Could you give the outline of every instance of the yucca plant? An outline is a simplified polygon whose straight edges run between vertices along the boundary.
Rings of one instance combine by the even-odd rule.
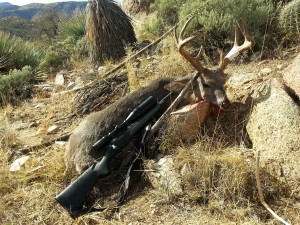
[[[58,24],[58,27],[59,39],[64,40],[67,38],[72,37],[77,41],[84,37],[85,35],[85,27],[86,15],[84,11],[76,11],[69,19],[63,20]]]
[[[13,36],[13,37],[8,34],[0,33],[0,72],[7,72],[11,69],[20,69],[27,65],[32,66],[30,67],[35,68],[38,66],[41,59],[43,55],[43,51],[32,44],[21,39]]]
[[[87,7],[86,30],[87,30],[86,39],[89,48],[89,52],[91,60],[94,65],[102,65],[105,60],[109,60],[116,61],[120,59],[125,56],[126,52],[125,48],[127,44],[133,44],[137,41],[133,27],[131,18],[126,15],[115,1],[109,0],[89,0]]]

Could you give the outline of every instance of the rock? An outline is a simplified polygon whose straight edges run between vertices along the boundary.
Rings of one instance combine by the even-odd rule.
[[[284,64],[280,64],[275,67],[279,70],[282,70],[284,66],[282,65]]]
[[[261,69],[260,73],[264,75],[270,74],[272,71],[272,69],[267,67],[268,68],[265,68]]]
[[[9,171],[13,171],[11,172],[17,171],[21,169],[22,165],[24,165],[26,161],[31,157],[28,156],[25,156],[21,157],[15,160],[10,166]]]
[[[75,82],[71,82],[67,85],[66,89],[68,90],[72,90],[76,85],[76,83]]]
[[[300,166],[299,162],[300,156],[300,109],[285,91],[277,79],[271,79],[269,90],[265,95],[258,96],[254,101],[254,106],[247,125],[246,128],[253,145],[253,150],[261,150],[261,165],[267,168],[269,173],[284,182],[287,181],[290,186],[294,188],[299,188],[300,172],[299,174]]]
[[[54,125],[50,126],[47,130],[47,134],[54,134],[58,132],[59,128],[58,126]]]
[[[60,73],[58,73],[55,78],[55,85],[64,85],[65,79],[64,80],[64,75]]]
[[[159,160],[156,164],[156,172],[150,172],[149,174],[149,178],[152,184],[155,188],[158,188],[163,190],[168,194],[179,195],[183,193],[183,191],[181,185],[181,181],[178,174],[175,170],[173,159],[169,157],[164,157]]]
[[[60,146],[64,146],[68,143],[65,141],[55,141],[55,144]]]
[[[84,84],[83,80],[79,77],[77,78],[76,78],[75,82],[76,86],[83,86]]]
[[[296,95],[300,98],[300,53],[294,60],[287,68],[282,71],[284,80],[286,85],[294,91]]]
[[[178,137],[182,140],[194,140],[198,135],[202,124],[207,118],[211,110],[211,105],[212,104],[207,101],[202,101],[197,103],[188,105],[176,111],[171,113],[171,121],[169,126],[168,129]]]
[[[262,82],[262,78],[263,79],[261,75],[257,73],[233,73],[228,79],[225,84],[226,95],[230,102],[238,102],[245,103],[245,102],[250,96],[252,92],[252,89],[254,85],[260,82]]]
[[[34,121],[30,123],[28,127],[30,128],[35,127],[37,127],[39,123],[37,122],[39,121]]]
[[[107,70],[108,69],[104,66],[100,66],[98,69],[98,73],[101,74],[105,74],[105,73]]]

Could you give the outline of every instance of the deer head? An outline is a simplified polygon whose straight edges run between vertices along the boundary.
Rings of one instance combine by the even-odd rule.
[[[179,38],[176,31],[178,26],[175,27],[175,37],[180,54],[191,63],[192,66],[197,70],[194,72],[198,74],[197,83],[194,88],[194,93],[196,97],[206,100],[221,108],[225,108],[228,104],[228,102],[224,88],[225,79],[225,75],[224,71],[229,63],[235,58],[242,53],[252,48],[255,44],[254,39],[249,35],[248,30],[245,24],[243,22],[243,31],[237,23],[235,30],[235,38],[233,47],[225,57],[223,52],[220,53],[220,61],[219,65],[217,69],[208,69],[201,65],[200,58],[201,48],[196,57],[193,57],[184,47],[193,40],[197,38],[197,36],[193,36],[183,39],[184,34],[187,27],[190,22],[193,18],[193,16],[187,20],[179,34]],[[238,44],[241,31],[245,39],[243,44],[239,46]]]

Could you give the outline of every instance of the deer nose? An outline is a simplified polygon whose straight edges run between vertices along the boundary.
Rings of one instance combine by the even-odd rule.
[[[228,101],[224,101],[223,103],[222,101],[221,108],[224,109],[228,109],[230,105],[230,102]]]

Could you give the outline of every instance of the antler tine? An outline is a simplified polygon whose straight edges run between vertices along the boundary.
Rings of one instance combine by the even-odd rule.
[[[239,55],[247,50],[252,48],[255,44],[256,43],[254,39],[249,35],[247,26],[243,22],[243,29],[242,33],[245,39],[244,38],[244,43],[240,46],[238,45],[239,37],[241,33],[241,29],[238,24],[236,24],[235,29],[235,38],[234,45],[227,55],[223,58],[220,60],[219,69],[224,70],[231,61]]]
[[[177,44],[178,49],[181,55],[189,61],[196,70],[200,73],[201,73],[205,70],[204,69],[197,57],[194,57],[185,50],[184,47],[186,44],[198,37],[196,36],[192,36],[185,39],[183,39],[183,36],[185,31],[187,27],[190,22],[194,17],[190,17],[186,22],[182,28],[179,34],[179,38],[177,35],[176,30],[177,26],[175,29],[175,36]]]
[[[248,31],[248,27],[244,21],[243,23],[243,30],[242,32],[245,39],[243,45],[239,46],[239,52],[241,53],[249,49],[253,48],[253,47],[255,44],[256,43],[254,39],[249,35]]]
[[[237,48],[239,40],[240,39],[241,31],[240,25],[237,23],[235,25],[235,35],[234,46],[236,46]]]

